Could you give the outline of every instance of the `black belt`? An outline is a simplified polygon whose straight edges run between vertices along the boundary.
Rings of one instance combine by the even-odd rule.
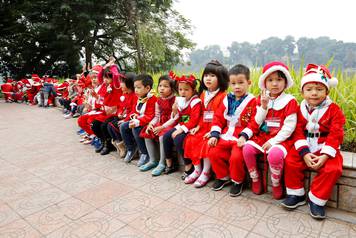
[[[316,138],[329,136],[327,135],[330,133],[326,132],[310,133],[308,131],[304,131],[304,135],[307,137],[312,138]]]

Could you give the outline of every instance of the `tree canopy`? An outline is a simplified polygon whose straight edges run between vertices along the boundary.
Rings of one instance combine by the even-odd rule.
[[[296,40],[291,36],[287,36],[284,40],[277,37],[270,37],[256,44],[252,44],[248,42],[233,42],[227,47],[226,51],[217,45],[206,46],[205,48],[195,50],[190,54],[189,63],[190,66],[188,70],[198,71],[211,59],[217,59],[226,65],[231,66],[239,63],[251,66],[261,66],[271,61],[280,60],[291,64],[298,67],[304,62],[309,63],[324,64],[332,58],[331,68],[356,69],[356,43],[346,43],[332,39],[328,37],[310,38],[303,37]]]
[[[0,4],[0,26],[2,30],[0,34],[0,64],[20,77],[27,73],[37,72],[42,74],[58,69],[67,76],[80,70],[80,59],[91,66],[96,61],[108,60],[109,56],[114,56],[121,67],[141,71],[154,71],[171,68],[179,62],[182,56],[182,50],[193,48],[193,44],[187,37],[191,29],[189,21],[173,9],[173,0],[52,0],[26,0],[18,1],[2,0]]]

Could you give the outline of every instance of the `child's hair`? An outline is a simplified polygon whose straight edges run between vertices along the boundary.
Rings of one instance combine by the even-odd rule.
[[[279,71],[276,71],[278,75],[278,77],[279,77],[283,78],[286,82],[287,84],[287,77],[286,76],[282,71],[278,70]]]
[[[134,80],[136,76],[136,74],[132,72],[128,72],[123,75],[126,77],[122,77],[121,80],[126,86],[129,89],[133,91],[134,91]]]
[[[159,78],[157,87],[158,89],[158,85],[162,82],[160,81],[165,81],[165,80],[169,82],[169,86],[170,86],[172,90],[172,94],[173,93],[177,91],[175,79],[174,81],[170,76],[166,75],[161,75],[163,76],[159,76],[161,77]]]
[[[110,69],[110,67],[106,67],[108,68],[105,68],[103,73],[103,77],[113,79],[113,74]]]
[[[151,75],[147,74],[140,74],[139,76],[138,74],[134,80],[134,82],[139,81],[141,81],[144,86],[144,87],[149,86],[152,90],[153,84],[153,79]]]
[[[204,78],[204,75],[211,73],[217,76],[218,80],[218,88],[222,91],[226,91],[228,87],[228,72],[226,68],[218,61],[216,60],[211,60],[206,66],[203,72],[202,77],[202,82],[201,82],[199,90],[199,94],[203,92],[203,90],[207,90],[207,87],[205,86],[203,78]]]
[[[240,64],[238,64],[234,66],[229,70],[228,75],[228,76],[242,74],[246,77],[247,80],[250,80],[250,71],[248,67],[244,65]]]

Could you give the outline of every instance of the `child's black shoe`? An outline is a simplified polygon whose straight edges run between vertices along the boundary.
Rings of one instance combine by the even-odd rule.
[[[243,183],[238,183],[240,184],[233,182],[232,181],[232,186],[230,188],[229,195],[232,197],[236,197],[240,195],[241,195],[243,187]]]
[[[305,199],[305,195],[301,196],[291,195],[287,195],[285,199],[282,201],[281,205],[285,208],[290,209],[294,209],[305,204],[306,203]]]
[[[310,215],[315,219],[324,219],[326,218],[325,207],[326,206],[320,206],[316,204],[311,201],[308,202],[308,203],[310,211]]]
[[[212,186],[212,190],[217,191],[221,190],[224,187],[230,184],[231,182],[231,180],[224,180],[216,179],[213,184]]]
[[[169,174],[174,172],[178,170],[177,169],[176,166],[172,165],[173,166],[166,166],[164,173],[165,174]]]

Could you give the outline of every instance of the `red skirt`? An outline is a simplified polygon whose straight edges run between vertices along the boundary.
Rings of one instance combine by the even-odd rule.
[[[154,139],[158,141],[160,136],[162,136],[168,131],[174,127],[170,127],[172,126],[165,128],[157,135],[156,135],[151,131],[150,130],[147,134],[146,131],[146,130],[148,126],[147,124],[141,131],[140,133],[140,137],[148,139]],[[158,123],[153,126],[155,127],[162,125],[160,124],[162,123]]]
[[[194,135],[188,134],[185,139],[184,144],[184,157],[187,158],[191,159],[193,164],[195,165],[200,164],[200,160],[203,158],[207,158],[209,149],[208,143],[208,139],[204,138],[204,136],[210,131],[210,127],[211,126],[207,125],[199,129],[199,131]]]

